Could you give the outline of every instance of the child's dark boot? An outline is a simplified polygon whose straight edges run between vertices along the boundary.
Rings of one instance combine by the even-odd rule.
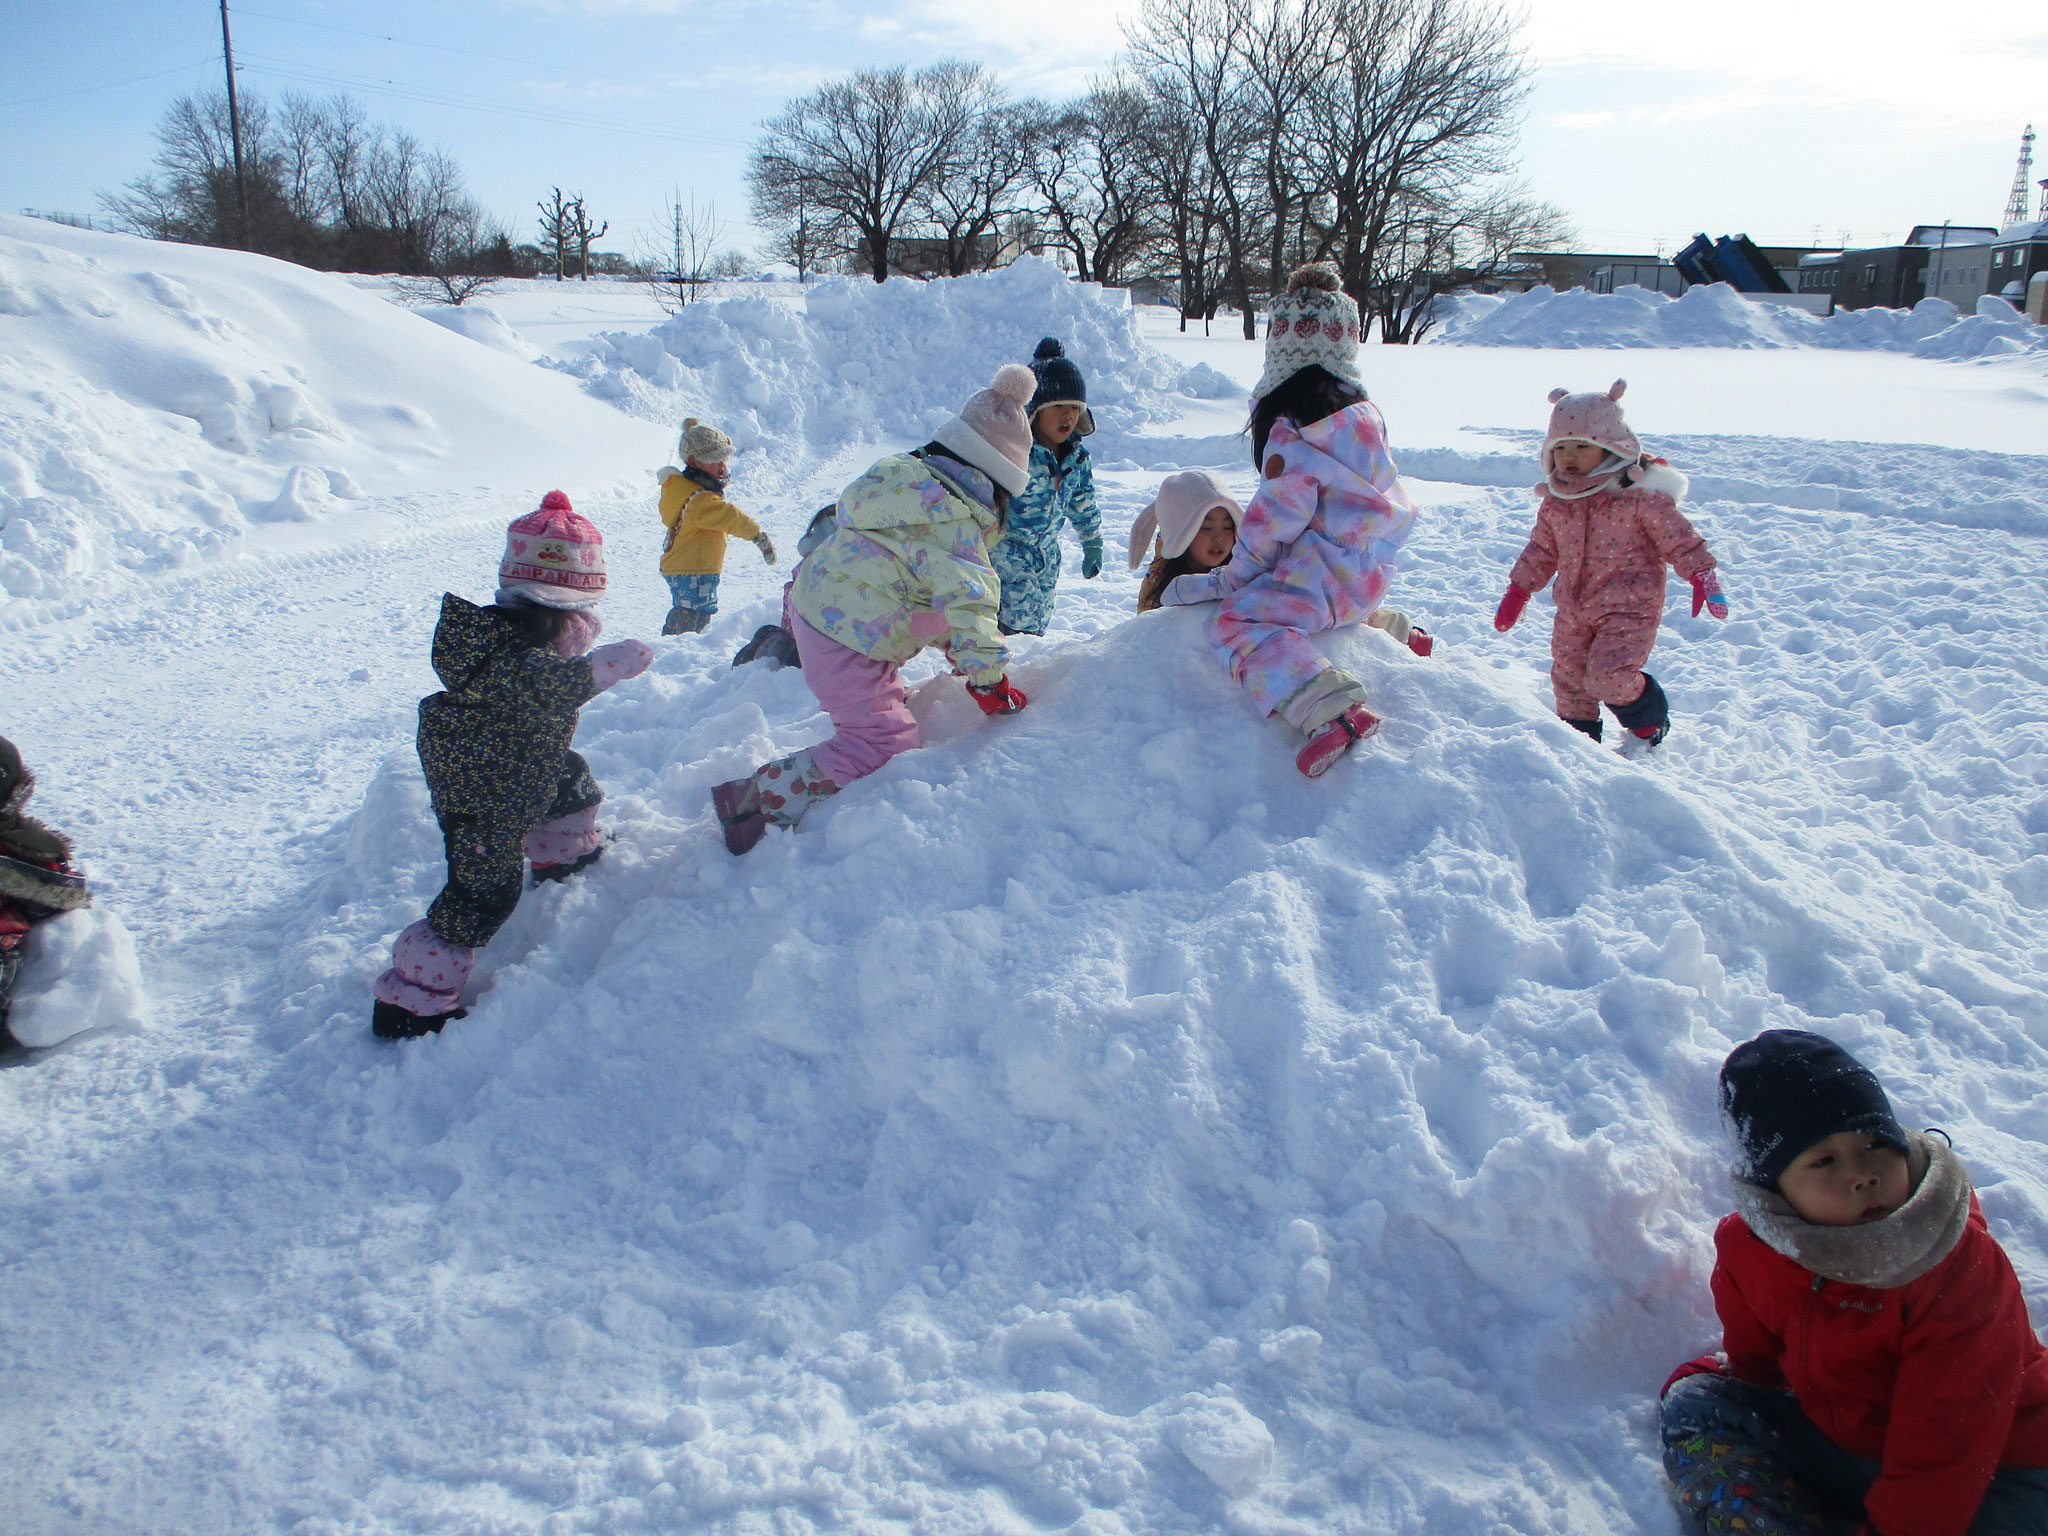
[[[713,615],[711,611],[684,607],[672,607],[665,620],[662,632],[665,637],[688,633],[699,633],[705,629]]]
[[[1626,706],[1612,706],[1617,720],[1630,734],[1632,741],[1624,743],[1624,748],[1640,752],[1659,746],[1669,733],[1669,713],[1666,695],[1653,676],[1644,673],[1645,686],[1637,699]]]
[[[1563,717],[1566,724],[1585,735],[1597,743],[1603,739],[1604,721],[1597,715],[1588,719],[1578,719]]]

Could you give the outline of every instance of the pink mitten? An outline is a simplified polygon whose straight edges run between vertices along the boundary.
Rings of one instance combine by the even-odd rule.
[[[620,681],[636,677],[646,670],[654,658],[653,649],[641,641],[628,639],[600,647],[590,654],[593,675],[600,690],[607,689]]]
[[[1729,613],[1729,603],[1720,585],[1716,568],[1709,569],[1691,578],[1692,596],[1692,616],[1697,617],[1704,605],[1716,620],[1725,620]]]
[[[602,620],[596,613],[588,610],[567,610],[564,615],[565,621],[555,643],[556,652],[565,657],[577,657],[589,651],[602,632]]]

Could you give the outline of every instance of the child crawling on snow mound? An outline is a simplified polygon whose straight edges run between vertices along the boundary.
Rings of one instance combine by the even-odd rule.
[[[1724,1353],[1688,1361],[1666,1383],[1662,1405],[1663,1456],[1681,1503],[1709,1536],[1796,1536],[1861,1528],[1863,1536],[2032,1536],[2048,1531],[2048,1354],[2034,1334],[2013,1266],[1989,1231],[1966,1170],[1946,1140],[1903,1131],[1877,1078],[1838,1045],[1803,1030],[1770,1030],[1734,1050],[1720,1072],[1720,1101],[1739,1149],[1732,1179],[1736,1212],[1719,1223],[1711,1291],[1724,1331]]]
[[[1030,435],[1024,408],[1038,381],[1023,365],[1008,364],[921,448],[881,459],[842,493],[828,535],[800,562],[786,613],[808,685],[835,725],[832,739],[714,787],[712,799],[730,852],[742,855],[757,846],[770,824],[793,830],[815,803],[921,743],[899,668],[926,647],[941,648],[984,714],[1008,716],[1026,707],[1027,697],[1006,678],[1007,652],[996,626],[1000,584],[988,558],[1008,503],[1027,484]]]
[[[1413,526],[1417,510],[1397,478],[1380,412],[1366,398],[1359,362],[1360,314],[1331,265],[1298,268],[1271,307],[1264,371],[1255,388],[1250,430],[1262,483],[1241,517],[1233,554],[1220,569],[1175,578],[1160,597],[1169,606],[1221,600],[1207,627],[1211,646],[1264,713],[1281,717],[1308,739],[1295,760],[1304,776],[1318,777],[1381,723],[1367,708],[1364,684],[1326,662],[1309,637],[1336,627],[1362,622],[1379,608],[1392,578],[1397,552]]]
[[[25,812],[35,788],[35,778],[12,743],[0,737],[0,1050],[13,1049],[18,1044],[7,1028],[10,996],[21,967],[30,929],[55,916],[90,905],[91,895],[73,862],[73,848],[66,836]]]
[[[1133,526],[1128,549],[1130,568],[1134,570],[1143,562],[1149,544],[1154,556],[1140,587],[1137,610],[1140,614],[1161,608],[1164,589],[1179,576],[1211,572],[1227,564],[1233,551],[1242,508],[1218,476],[1207,470],[1183,470],[1166,477],[1152,503],[1142,510]],[[1433,638],[1400,611],[1381,606],[1365,622],[1384,631],[1424,658],[1433,653]]]
[[[457,999],[474,966],[475,954],[511,916],[520,899],[529,857],[535,882],[564,878],[593,864],[603,849],[596,809],[603,796],[582,756],[569,748],[581,706],[600,691],[646,670],[654,652],[637,639],[591,649],[603,626],[593,610],[607,588],[601,536],[558,489],[510,526],[494,605],[478,606],[446,593],[431,656],[445,689],[421,701],[417,746],[447,855],[447,882],[424,918],[400,932],[390,966],[376,983],[373,1030],[381,1038],[409,1038],[435,1031],[464,1014]]]
[[[1597,741],[1601,739],[1603,702],[1631,734],[1624,746],[1641,751],[1663,742],[1670,726],[1665,691],[1644,668],[1657,639],[1664,603],[1667,563],[1693,586],[1693,616],[1705,606],[1717,620],[1729,614],[1714,558],[1676,504],[1689,488],[1686,476],[1644,452],[1619,407],[1626,381],[1617,380],[1608,391],[1572,395],[1559,388],[1549,395],[1554,405],[1542,452],[1543,480],[1535,530],[1514,566],[1494,621],[1497,632],[1512,629],[1533,594],[1555,579],[1551,677],[1557,712],[1567,723]]]

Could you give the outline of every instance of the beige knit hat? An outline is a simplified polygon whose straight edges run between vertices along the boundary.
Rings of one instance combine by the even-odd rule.
[[[1161,484],[1153,502],[1139,514],[1129,537],[1129,565],[1134,570],[1145,560],[1151,540],[1157,534],[1161,554],[1170,559],[1186,552],[1210,510],[1220,507],[1228,512],[1234,525],[1243,523],[1242,507],[1219,478],[1208,470],[1192,469],[1170,474]]]
[[[728,461],[733,451],[733,442],[727,434],[693,417],[685,420],[678,442],[678,451],[686,460],[693,458],[704,464],[721,464]]]
[[[1360,316],[1356,302],[1342,291],[1340,274],[1332,263],[1317,263],[1300,267],[1291,275],[1287,290],[1271,300],[1264,371],[1251,393],[1261,399],[1302,368],[1316,364],[1364,394],[1365,386],[1359,362]]]
[[[1011,363],[999,368],[989,388],[975,393],[954,417],[933,433],[933,440],[988,476],[1011,495],[1021,494],[1029,482],[1031,431],[1025,408],[1038,386],[1037,376],[1026,365]]]

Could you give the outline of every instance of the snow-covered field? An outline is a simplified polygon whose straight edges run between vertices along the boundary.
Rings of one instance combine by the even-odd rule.
[[[336,281],[244,258],[0,220],[0,548],[47,585],[0,604],[0,725],[43,775],[41,809],[77,835],[100,894],[98,944],[52,945],[28,980],[128,996],[137,1026],[87,1033],[0,1071],[0,1427],[13,1453],[0,1524],[19,1532],[1304,1532],[1551,1536],[1677,1531],[1652,1441],[1650,1397],[1670,1364],[1711,1341],[1708,1229],[1723,1208],[1710,1085],[1727,1046],[1768,1024],[1820,1027],[1873,1062],[1910,1120],[1952,1132],[2032,1299],[2048,1304],[2048,616],[2048,390],[2031,354],[1966,361],[1822,348],[1375,347],[1366,368],[1425,510],[1395,594],[1441,641],[1427,662],[1366,631],[1334,639],[1390,722],[1370,750],[1314,784],[1206,657],[1197,613],[1131,618],[1134,578],[1067,579],[1054,632],[1018,647],[1026,713],[990,723],[928,662],[914,699],[928,742],[738,862],[718,842],[708,786],[823,729],[799,673],[725,666],[783,579],[736,545],[717,622],[587,709],[581,734],[620,840],[589,878],[531,896],[483,959],[472,1014],[438,1038],[393,1048],[368,1036],[368,984],[442,872],[410,737],[440,591],[489,592],[504,520],[559,482],[607,533],[614,636],[659,627],[652,486],[674,411],[704,408],[748,435],[735,490],[786,546],[836,486],[1046,329],[1065,335],[1104,404],[1101,479],[1113,547],[1166,466],[1217,462],[1249,490],[1239,398],[1259,351],[1034,278],[716,307],[671,326],[605,313],[483,346]],[[1531,451],[1550,386],[1598,387],[1620,372],[1637,427],[1687,470],[1736,607],[1725,626],[1672,609],[1656,663],[1678,721],[1660,760],[1624,763],[1550,717],[1544,605],[1507,638],[1487,623],[1530,516]],[[322,470],[330,501],[290,524],[251,516],[298,464]],[[331,431],[265,404],[257,390],[290,387]],[[233,505],[209,525],[180,486]],[[86,553],[45,559],[50,528]]]

